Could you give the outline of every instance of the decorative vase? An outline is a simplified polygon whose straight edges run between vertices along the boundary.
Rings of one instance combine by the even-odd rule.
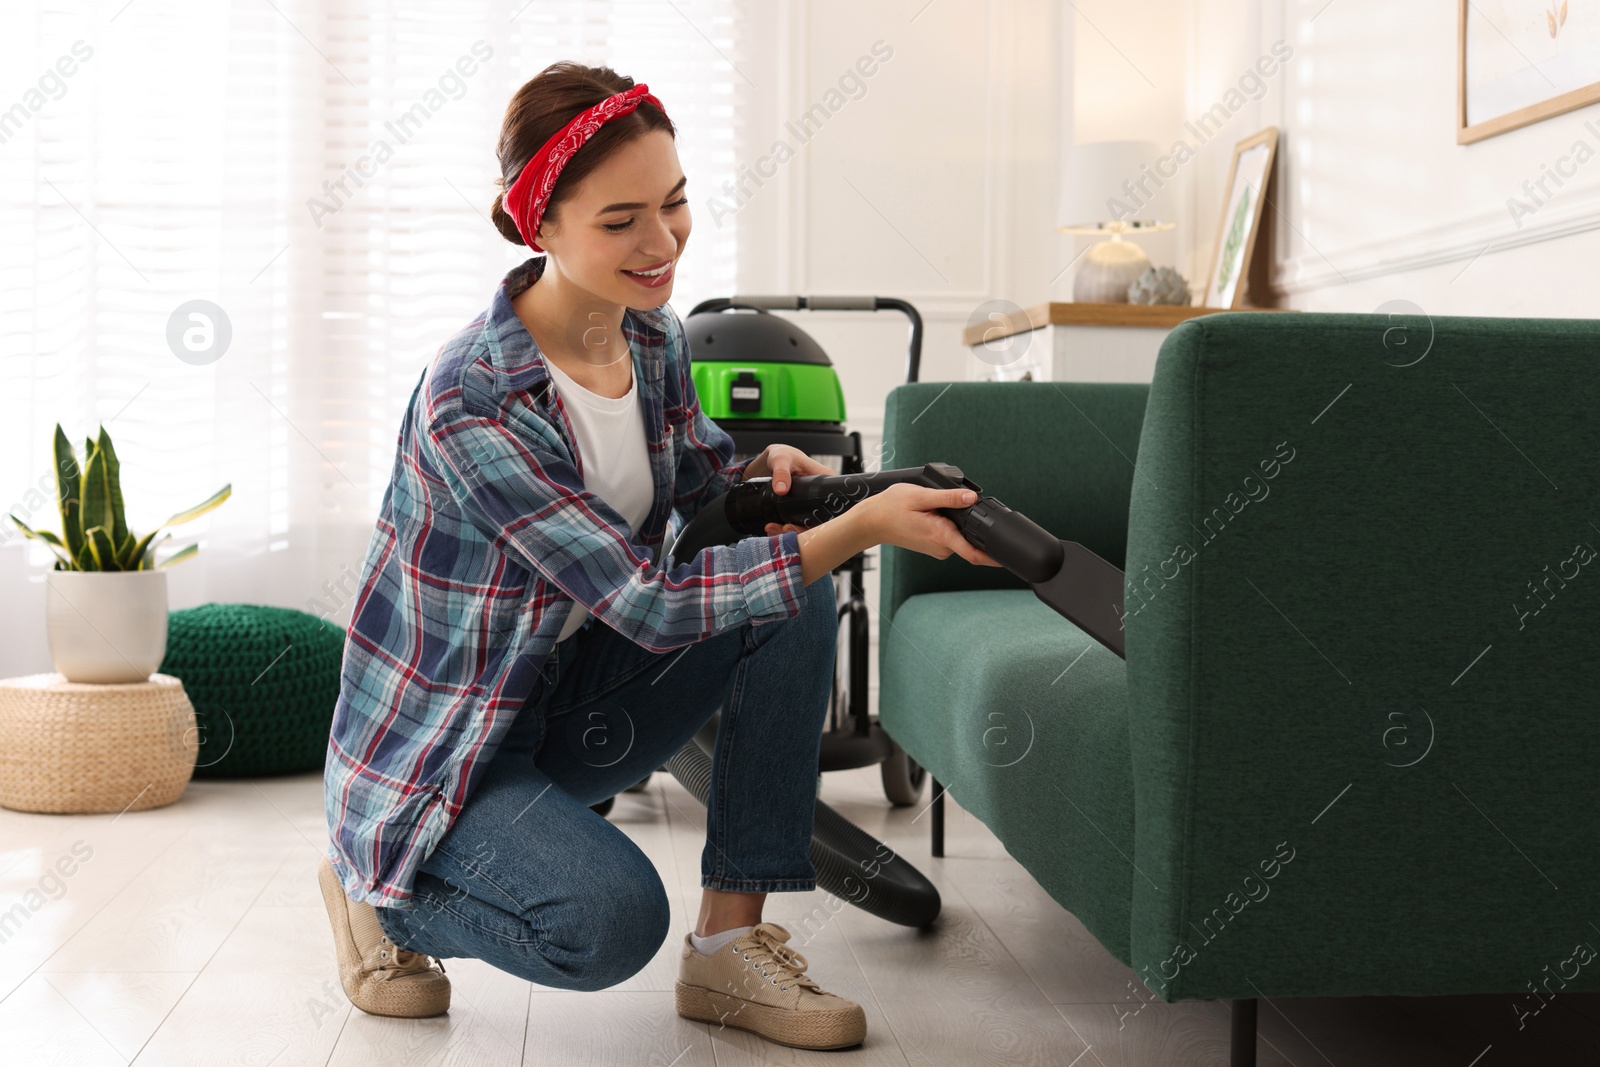
[[[1127,303],[1129,286],[1151,265],[1147,254],[1133,242],[1123,240],[1119,235],[1091,247],[1077,273],[1074,284],[1074,302]]]
[[[144,682],[161,666],[167,643],[167,583],[164,569],[127,571],[47,571],[46,608],[47,639],[54,668],[67,682],[108,684]]]

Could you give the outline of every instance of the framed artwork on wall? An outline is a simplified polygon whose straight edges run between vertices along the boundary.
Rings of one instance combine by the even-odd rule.
[[[1586,0],[1458,0],[1458,71],[1457,144],[1471,143],[1600,101],[1600,8]]]
[[[1273,166],[1278,136],[1278,127],[1269,127],[1235,145],[1206,288],[1198,302],[1200,306],[1223,308],[1243,307],[1246,293],[1244,279],[1249,271]]]

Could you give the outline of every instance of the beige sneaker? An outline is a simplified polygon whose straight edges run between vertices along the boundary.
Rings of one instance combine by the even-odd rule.
[[[373,905],[349,900],[328,857],[322,856],[317,876],[333,928],[341,983],[352,1004],[369,1014],[415,1018],[435,1016],[447,1011],[450,1001],[450,982],[443,972],[443,960],[397,947],[382,930]]]
[[[785,944],[792,935],[781,925],[764,921],[708,957],[697,951],[685,933],[675,997],[677,1013],[684,1018],[739,1027],[786,1046],[809,1049],[843,1048],[863,1042],[866,1033],[866,1014],[857,1002],[826,992],[804,974],[806,959]]]

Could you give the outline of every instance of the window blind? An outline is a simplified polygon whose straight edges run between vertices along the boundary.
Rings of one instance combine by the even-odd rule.
[[[487,219],[498,173],[494,150],[504,110],[515,89],[558,58],[608,66],[649,85],[673,116],[693,209],[736,164],[739,27],[734,0],[406,0],[394,3],[303,0],[219,4],[202,0],[8,4],[0,25],[0,323],[0,387],[9,403],[0,425],[0,504],[37,528],[57,529],[50,442],[57,421],[78,444],[104,423],[118,447],[131,529],[141,533],[231,482],[234,496],[206,517],[173,529],[164,554],[198,538],[200,554],[168,571],[172,608],[213,601],[279,604],[347,621],[362,560],[388,479],[403,411],[422,368],[487,305],[504,272],[531,253],[504,240]],[[737,218],[714,222],[696,217],[671,301],[679,312],[735,289]],[[42,582],[54,556],[0,521],[0,597],[42,607]],[[190,362],[173,353],[170,330],[222,328],[232,335],[220,358]],[[26,611],[9,625],[40,631],[43,616]],[[194,300],[221,310],[190,320]]]

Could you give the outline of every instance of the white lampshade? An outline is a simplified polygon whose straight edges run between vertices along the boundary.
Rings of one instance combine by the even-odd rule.
[[[1073,146],[1070,150],[1060,198],[1057,222],[1062,227],[1111,221],[1118,216],[1108,210],[1108,201],[1114,198],[1132,207],[1136,202],[1123,187],[1125,182],[1138,181],[1146,164],[1153,166],[1164,150],[1154,141],[1117,140],[1084,143]],[[1155,217],[1151,211],[1137,209],[1131,217],[1145,219]]]
[[[1159,219],[1151,204],[1159,192],[1147,170],[1162,153],[1159,145],[1151,141],[1117,140],[1079,144],[1070,149],[1058,213],[1059,231],[1076,235],[1097,234],[1110,237],[1091,246],[1078,258],[1073,284],[1073,299],[1078,302],[1126,303],[1130,287],[1151,265],[1146,251],[1125,236],[1171,229],[1172,221]]]

